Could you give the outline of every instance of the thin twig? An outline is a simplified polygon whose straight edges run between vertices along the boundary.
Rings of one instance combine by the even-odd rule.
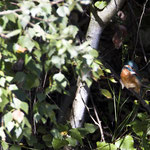
[[[45,74],[44,81],[42,86],[44,89],[45,85],[47,76],[47,71]]]
[[[101,122],[98,115],[95,104],[94,103],[92,96],[91,95],[91,100],[94,110],[95,115],[97,120],[100,131],[101,135],[101,141],[105,141],[104,135]]]
[[[54,5],[58,3],[64,2],[64,0],[59,0],[51,2],[50,1],[51,5]]]
[[[92,119],[92,121],[95,123],[95,125],[97,125],[99,128],[100,129],[100,134],[101,134],[101,141],[105,141],[104,137],[103,130],[102,130],[101,122],[98,116],[94,103],[93,104],[94,111],[96,116],[96,115],[97,121],[93,118],[93,116],[91,115],[89,108],[86,103],[84,101],[82,97],[82,95],[81,96],[82,101],[84,103],[85,107],[91,119]],[[81,93],[80,93],[81,94]],[[98,122],[97,122],[98,121]]]
[[[0,36],[1,37],[5,39],[9,39],[5,34],[1,33]]]
[[[139,35],[139,38],[142,51],[144,56],[145,62],[147,62],[147,58],[145,52],[143,45],[142,38],[141,40],[141,35]],[[135,19],[136,17],[132,8],[131,7],[130,3],[128,1],[128,5],[130,10],[134,17]],[[135,22],[138,28],[138,24],[136,20],[135,21]],[[134,52],[132,57],[134,58],[134,56],[135,52]]]
[[[138,26],[137,34],[136,38],[135,49],[134,47],[133,57],[135,54],[135,52],[137,45],[139,37],[139,32],[141,25],[142,20],[145,12],[146,5],[148,1],[149,0],[146,0],[143,6],[143,8],[142,12]]]

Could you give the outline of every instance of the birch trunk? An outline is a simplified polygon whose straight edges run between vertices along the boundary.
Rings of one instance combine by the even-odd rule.
[[[98,49],[99,45],[99,41],[104,28],[106,25],[112,18],[121,7],[123,4],[125,0],[111,0],[107,6],[102,10],[104,11],[98,11],[96,12],[94,8],[92,8],[91,17],[87,33],[86,37],[90,42],[91,47],[95,49]],[[88,88],[88,86],[79,79],[79,81],[77,85],[77,90],[75,98],[73,102],[70,119],[70,121],[72,128],[74,128],[81,127],[84,121],[85,107],[85,103],[86,105],[88,101],[88,97],[90,92],[90,88]],[[85,74],[82,76],[89,76],[89,74]]]

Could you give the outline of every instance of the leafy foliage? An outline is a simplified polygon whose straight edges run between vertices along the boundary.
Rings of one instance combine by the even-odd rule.
[[[77,145],[78,141],[82,144],[82,140],[86,134],[92,133],[96,130],[93,125],[88,124],[82,129],[70,129],[67,125],[65,126],[59,125],[56,120],[56,113],[58,109],[57,105],[53,104],[49,100],[50,95],[57,92],[66,94],[68,93],[66,89],[70,86],[69,79],[67,74],[72,66],[75,75],[74,78],[75,81],[78,74],[80,77],[85,67],[94,72],[99,69],[99,65],[95,61],[98,56],[98,52],[90,47],[88,42],[83,42],[81,45],[76,39],[79,29],[74,25],[69,23],[69,16],[73,10],[83,11],[79,2],[75,0],[69,0],[64,3],[54,2],[50,2],[49,0],[41,1],[34,1],[28,0],[26,1],[18,1],[15,3],[9,4],[9,2],[1,2],[1,8],[5,8],[6,12],[0,18],[0,56],[1,60],[0,64],[1,68],[0,75],[0,93],[1,97],[0,102],[0,111],[4,122],[0,129],[0,136],[2,140],[2,145],[3,149],[21,149],[20,144],[22,140],[25,140],[23,147],[46,148],[46,147],[58,149],[66,145],[75,146]],[[46,125],[48,129],[48,123],[52,127],[47,130],[42,128]],[[9,144],[5,142],[7,137],[9,137]],[[38,135],[42,135],[42,140],[37,136]],[[95,78],[98,78],[97,74],[95,72]],[[85,81],[89,82],[89,79],[85,78]],[[85,135],[81,135],[83,131]],[[19,143],[15,145],[11,143]]]
[[[131,25],[129,20],[125,22],[126,16],[121,10],[111,22],[105,31],[101,43],[101,52],[91,48],[88,41],[83,40],[88,24],[88,16],[86,11],[89,11],[88,6],[82,4],[91,3],[77,0],[56,1],[42,0],[26,0],[22,1],[18,0],[13,1],[7,0],[5,1],[0,1],[0,80],[0,140],[3,150],[38,149],[60,149],[66,146],[75,147],[80,146],[86,149],[97,146],[97,149],[104,150],[110,149],[114,150],[118,149],[125,150],[129,149],[134,150],[135,148],[146,149],[150,149],[149,136],[149,129],[150,123],[148,115],[140,109],[140,113],[137,113],[139,104],[129,101],[134,97],[128,97],[124,91],[119,90],[120,86],[114,78],[110,69],[104,67],[98,58],[99,54],[115,68],[119,72],[126,59],[133,54],[134,44],[130,42],[136,40],[132,38],[136,35],[134,32],[129,33],[125,24]],[[69,122],[59,123],[58,121],[61,103],[65,99],[63,95],[70,95],[70,89],[76,85],[78,76],[91,88],[91,96],[98,107],[98,112],[101,119],[106,141],[100,141],[101,137],[97,127],[93,123],[87,123],[81,128],[71,128]],[[144,24],[142,29],[140,30],[140,34],[144,47],[149,48],[149,28]],[[97,1],[94,6],[101,11],[107,6],[107,1]],[[143,55],[140,50],[136,55],[137,62],[143,61]],[[113,36],[109,28],[117,28]],[[84,76],[82,75],[90,72],[90,76]],[[125,10],[131,17],[129,10]],[[86,13],[86,19],[83,17]],[[87,122],[91,121],[86,118]],[[84,27],[80,26],[84,23]],[[105,44],[105,36],[107,40]],[[136,11],[139,12],[138,8]]]

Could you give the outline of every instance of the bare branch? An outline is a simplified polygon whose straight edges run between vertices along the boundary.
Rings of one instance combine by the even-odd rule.
[[[100,128],[101,137],[101,141],[105,141],[104,135],[101,122],[97,112],[96,107],[93,100],[92,96],[91,95],[92,106],[93,104],[94,111],[98,124],[99,130]]]
[[[18,12],[19,12],[23,11],[20,9],[16,9],[14,10],[9,10],[0,12],[0,15],[6,15]]]

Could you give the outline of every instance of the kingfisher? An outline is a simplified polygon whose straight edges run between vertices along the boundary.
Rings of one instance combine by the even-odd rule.
[[[127,89],[132,89],[138,94],[140,94],[141,90],[141,85],[140,78],[138,74],[138,66],[132,61],[128,61],[123,67],[121,71],[120,77],[120,79],[121,77],[120,82],[122,86],[122,90],[125,86]]]

